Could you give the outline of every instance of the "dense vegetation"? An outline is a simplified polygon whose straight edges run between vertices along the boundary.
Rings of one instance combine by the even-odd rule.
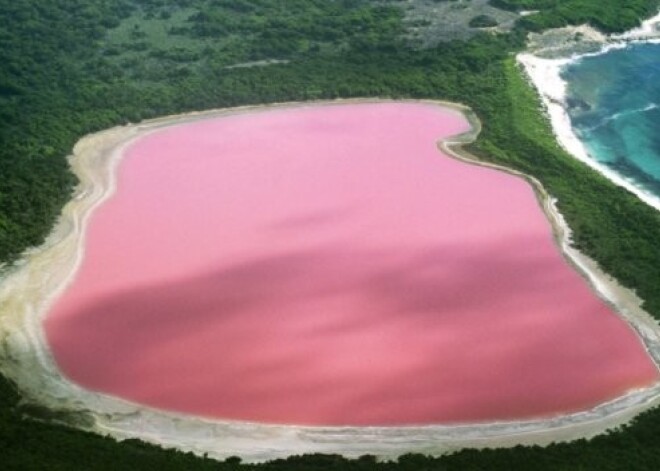
[[[633,28],[638,24],[640,18],[649,17],[657,13],[657,2],[642,0],[601,0],[597,1],[589,0],[490,0],[491,5],[504,9],[519,11],[524,10],[530,11],[539,10],[539,12],[521,19],[518,25],[527,30],[538,31],[543,29],[560,27],[568,25],[588,23],[606,32],[616,32]]]
[[[13,261],[25,248],[42,242],[75,183],[64,158],[80,135],[109,126],[175,112],[252,103],[365,96],[449,99],[468,103],[484,121],[483,134],[471,150],[482,157],[537,175],[558,202],[575,234],[575,243],[624,283],[635,288],[645,300],[647,309],[660,320],[660,248],[654,240],[660,231],[660,214],[564,153],[557,145],[532,90],[519,73],[511,54],[525,45],[522,27],[508,35],[481,35],[468,42],[450,42],[428,50],[414,50],[401,41],[401,12],[385,2],[300,0],[294,2],[201,0],[107,0],[99,3],[88,0],[0,1],[0,64],[0,261]],[[438,460],[409,455],[394,463],[375,465],[371,457],[349,462],[339,457],[316,456],[293,458],[249,469],[528,469],[660,469],[660,452],[654,447],[660,428],[660,411],[654,409],[624,431],[586,441],[548,447],[519,447],[510,450],[464,451]],[[235,460],[223,464],[130,441],[120,445],[112,440],[53,425],[22,419],[26,409],[18,405],[19,395],[0,377],[0,460],[3,469],[239,469]],[[561,5],[584,4],[583,10],[617,20],[606,28],[623,30],[658,8],[658,0],[622,2],[567,0],[547,3],[547,10],[532,16],[548,23],[581,21],[582,16],[563,17]],[[501,0],[509,5],[539,8],[542,2]],[[267,66],[252,62],[267,59],[280,61]],[[268,28],[276,28],[278,41],[269,38]],[[327,31],[312,26],[327,23]]]
[[[498,25],[497,20],[487,15],[478,15],[472,18],[469,22],[469,27],[482,28],[493,27]]]

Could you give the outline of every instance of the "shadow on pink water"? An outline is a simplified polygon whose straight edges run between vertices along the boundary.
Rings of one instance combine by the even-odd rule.
[[[564,261],[552,240],[551,229],[527,184],[506,174],[457,162],[437,152],[437,139],[465,131],[469,126],[459,114],[430,105],[390,103],[299,108],[225,117],[163,129],[132,144],[120,168],[117,194],[93,214],[80,273],[46,318],[46,333],[58,364],[69,377],[84,386],[159,408],[210,417],[277,423],[329,425],[387,425],[448,423],[538,417],[584,409],[656,380],[658,372],[630,328],[591,292],[585,281]]]

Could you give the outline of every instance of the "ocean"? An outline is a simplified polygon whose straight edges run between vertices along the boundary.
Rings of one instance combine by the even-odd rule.
[[[660,43],[636,43],[620,49],[614,49],[599,55],[584,56],[564,67],[560,75],[567,83],[566,105],[574,131],[585,147],[590,156],[642,190],[660,198]]]

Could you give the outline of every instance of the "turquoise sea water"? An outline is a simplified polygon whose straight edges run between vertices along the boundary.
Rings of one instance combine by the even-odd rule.
[[[641,43],[610,51],[600,55],[584,57],[566,67],[561,74],[568,83],[567,106],[575,132],[585,145],[591,157],[612,169],[645,190],[660,197],[660,44]]]

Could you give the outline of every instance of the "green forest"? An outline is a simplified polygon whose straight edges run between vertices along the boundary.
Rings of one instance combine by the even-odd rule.
[[[640,17],[644,18],[652,16],[657,13],[657,5],[653,2],[642,0],[631,0],[623,2],[616,0],[603,0],[596,2],[589,0],[491,0],[491,4],[500,8],[515,11],[534,11],[539,10],[537,14],[531,15],[520,20],[519,25],[527,30],[538,31],[549,28],[561,27],[574,24],[589,24],[605,32],[611,33],[629,29],[638,23]]]
[[[447,99],[468,104],[483,122],[483,132],[469,150],[480,157],[536,176],[554,197],[574,233],[574,244],[599,262],[603,268],[640,295],[650,313],[660,320],[660,246],[655,242],[660,231],[660,214],[565,153],[556,143],[536,95],[515,63],[514,54],[524,49],[526,32],[570,24],[589,23],[608,32],[627,30],[658,11],[660,0],[491,0],[492,5],[513,10],[541,10],[520,20],[509,34],[480,33],[468,41],[445,42],[424,50],[407,41],[404,2],[357,0],[171,0],[49,0],[0,0],[0,261],[8,271],[25,249],[42,243],[77,184],[65,161],[75,142],[84,134],[121,124],[174,113],[249,104],[356,97]],[[0,466],[2,470],[149,469],[356,469],[448,470],[459,469],[552,469],[637,470],[660,469],[660,409],[649,411],[623,429],[588,440],[550,446],[489,450],[464,450],[438,459],[409,454],[393,462],[378,463],[370,455],[351,461],[338,456],[311,455],[246,466],[236,458],[221,462],[160,448],[134,440],[119,442],[38,419],[10,380],[0,377]]]

